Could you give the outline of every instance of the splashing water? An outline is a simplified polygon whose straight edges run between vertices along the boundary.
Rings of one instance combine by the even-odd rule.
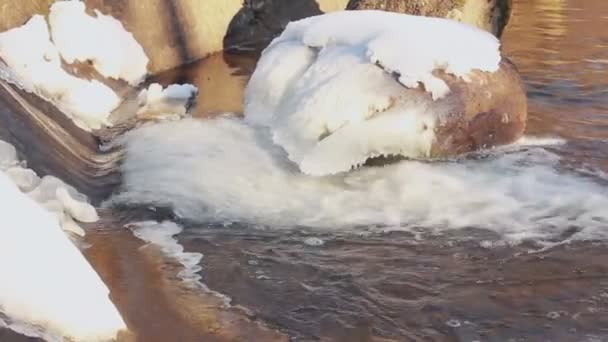
[[[404,230],[423,229],[434,232],[473,227],[491,230],[510,241],[559,239],[565,234],[575,239],[603,239],[608,237],[604,229],[608,216],[604,209],[608,203],[606,190],[590,178],[560,170],[558,156],[540,147],[513,146],[510,152],[490,154],[487,158],[437,162],[405,161],[382,167],[369,167],[334,176],[314,177],[301,174],[280,149],[272,144],[266,132],[234,118],[220,118],[206,121],[192,119],[143,127],[124,136],[126,156],[123,166],[124,182],[123,192],[112,198],[111,203],[137,205],[141,204],[171,207],[180,218],[201,223],[249,223],[276,229],[302,227],[359,232],[366,226],[365,230]]]

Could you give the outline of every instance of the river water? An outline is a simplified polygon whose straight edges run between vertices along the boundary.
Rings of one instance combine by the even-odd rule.
[[[244,223],[225,225],[215,222],[187,222],[177,239],[187,252],[203,254],[199,269],[191,267],[207,289],[227,297],[218,296],[199,286],[184,286],[177,275],[182,266],[136,238],[122,225],[152,217],[171,218],[172,214],[107,211],[101,214],[107,219],[92,228],[86,242],[92,246],[84,252],[111,289],[114,300],[134,334],[120,338],[126,341],[381,341],[608,341],[608,223],[604,216],[608,196],[608,93],[608,2],[600,0],[515,0],[514,14],[503,39],[503,51],[516,63],[528,87],[529,111],[527,135],[542,146],[519,148],[503,156],[491,154],[454,162],[455,167],[427,166],[424,170],[444,176],[450,170],[464,177],[457,190],[440,188],[437,193],[419,195],[419,201],[449,203],[435,216],[442,219],[432,227],[427,219],[404,223],[407,229],[349,229],[336,226],[321,231],[294,227],[253,227]],[[256,63],[252,57],[217,55],[156,77],[157,82],[192,82],[200,88],[196,116],[206,118],[225,112],[241,113],[243,88]],[[479,203],[477,210],[459,205],[475,195],[492,204]],[[509,192],[508,200],[513,209],[504,211],[504,198],[479,194]],[[492,207],[490,220],[481,208]],[[279,199],[295,195],[286,193],[275,195]],[[464,220],[455,230],[449,227]]]
[[[569,242],[571,237],[584,230],[573,217],[572,227],[552,227],[560,233],[551,240],[558,245],[549,249],[531,240],[515,245],[506,244],[494,232],[473,227],[426,236],[410,232],[374,233],[361,236],[337,229],[329,233],[311,233],[307,231],[193,226],[178,238],[186,249],[204,254],[200,275],[207,286],[230,297],[233,304],[246,307],[269,326],[283,331],[296,340],[360,341],[383,340],[410,341],[608,341],[608,254],[603,238]],[[559,157],[556,170],[574,170],[582,177],[589,174],[600,187],[598,192],[605,197],[605,177],[597,175],[608,169],[608,32],[604,28],[608,22],[608,3],[601,1],[569,0],[515,1],[513,18],[503,39],[503,51],[516,63],[527,84],[530,108],[527,136],[563,138],[565,143],[541,148]],[[214,84],[214,91],[201,91],[202,115],[209,116],[215,111],[240,111],[238,105],[225,104],[225,98],[239,93],[237,84],[245,83],[245,75],[218,80],[213,58],[187,70],[197,84]],[[556,190],[550,197],[576,196],[577,191],[566,179],[556,178]],[[237,68],[239,76],[251,71],[251,64],[226,56],[222,61]],[[606,222],[601,222],[590,239],[608,229]],[[560,216],[571,207],[555,209],[550,215]],[[525,209],[510,215],[526,215]],[[451,198],[456,204],[463,198]],[[321,240],[322,246],[310,245]]]

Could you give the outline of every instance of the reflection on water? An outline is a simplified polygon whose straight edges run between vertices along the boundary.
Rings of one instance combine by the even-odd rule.
[[[255,59],[251,57],[222,54],[218,53],[207,58],[193,63],[181,68],[162,73],[153,80],[162,84],[183,83],[193,83],[199,88],[199,94],[196,101],[197,105],[195,116],[202,117],[208,117],[221,112],[243,113],[243,94],[248,75],[252,73],[255,66]]]

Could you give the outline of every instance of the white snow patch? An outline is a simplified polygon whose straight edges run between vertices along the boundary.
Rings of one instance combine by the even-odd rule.
[[[377,11],[345,11],[304,19],[290,24],[281,36],[275,39],[264,52],[245,90],[245,117],[247,122],[270,128],[274,142],[286,150],[290,159],[297,164],[303,172],[313,175],[326,175],[347,171],[371,157],[393,154],[416,158],[429,157],[433,142],[435,122],[449,113],[449,109],[433,101],[448,94],[450,90],[443,81],[433,75],[434,70],[442,70],[465,79],[472,70],[493,72],[497,70],[501,59],[498,40],[490,34],[470,26],[446,19],[429,18]],[[432,96],[416,90],[420,82]],[[397,82],[394,73],[399,75]]]
[[[112,89],[100,82],[80,79],[69,74],[62,68],[60,58],[57,50],[50,40],[47,24],[42,16],[36,14],[25,25],[0,33],[0,57],[4,63],[0,63],[1,75],[9,81],[16,83],[28,92],[32,92],[53,103],[67,115],[73,119],[78,126],[86,130],[97,129],[105,125],[109,125],[108,116],[120,104],[120,99]]]
[[[159,246],[164,254],[177,260],[185,269],[179,272],[178,276],[183,280],[192,284],[198,284],[200,277],[197,273],[201,271],[199,264],[204,256],[199,253],[184,252],[184,248],[178,242],[175,236],[183,231],[182,227],[170,221],[159,222],[153,221],[139,222],[133,223],[128,226],[133,232],[136,237],[146,242]]]
[[[147,74],[147,67],[149,60],[140,44],[135,39],[133,35],[124,28],[121,22],[110,16],[104,15],[95,9],[96,18],[85,13],[85,3],[80,1],[57,1],[50,7],[49,22],[53,41],[57,47],[64,60],[68,63],[91,61],[96,70],[105,77],[124,80],[134,86],[142,82]]]
[[[0,169],[5,169],[17,165],[18,163],[17,151],[16,151],[15,147],[8,143],[0,140]]]
[[[174,84],[163,89],[162,85],[153,82],[147,89],[143,89],[138,95],[139,109],[136,115],[140,116],[160,118],[167,117],[180,118],[186,115],[189,108],[192,104],[198,92],[198,88],[191,84]]]
[[[291,41],[276,45],[271,49],[266,49],[258,63],[255,70],[250,79],[245,90],[244,99],[244,104],[247,121],[263,125],[269,122],[277,108],[285,93],[304,73],[309,66],[313,63],[316,56],[315,52],[307,46],[295,41]]]
[[[0,200],[3,204],[2,213],[0,248],[0,268],[2,275],[0,286],[0,311],[12,319],[45,327],[52,333],[67,337],[79,341],[106,341],[114,338],[119,330],[127,329],[120,315],[108,297],[109,291],[80,252],[62,231],[55,216],[44,209],[30,197],[20,191],[3,171],[0,171]]]
[[[15,148],[6,142],[0,140],[0,170],[23,192],[42,206],[55,215],[62,228],[66,231],[73,233],[77,235],[84,236],[85,232],[75,221],[90,223],[91,222],[96,222],[99,218],[95,208],[89,203],[87,197],[80,193],[75,189],[56,177],[48,175],[41,178],[32,170],[25,167],[25,163],[18,160]]]
[[[124,180],[123,192],[113,198],[111,203],[171,207],[181,218],[206,223],[223,223],[240,222],[280,229],[304,226],[327,230],[335,229],[360,231],[361,227],[411,231],[421,227],[431,232],[474,227],[494,231],[508,241],[561,239],[561,234],[576,226],[571,239],[607,239],[608,233],[605,228],[608,221],[608,191],[591,178],[560,170],[558,157],[540,147],[530,147],[490,156],[482,160],[460,160],[456,162],[435,162],[405,161],[382,167],[369,167],[334,176],[314,177],[303,174],[271,140],[267,132],[235,118],[221,118],[207,121],[191,119],[148,126],[129,132],[124,138],[126,153],[122,169]]]
[[[321,49],[330,49],[341,46],[355,47],[362,51],[370,63],[381,65],[386,71],[399,73],[399,80],[404,86],[414,88],[421,82],[436,100],[446,95],[450,90],[444,82],[431,73],[436,70],[441,70],[459,77],[465,77],[473,70],[492,72],[498,71],[501,58],[499,40],[489,33],[469,25],[448,19],[417,16],[381,11],[341,11],[303,19],[289,24],[284,32],[270,44],[269,49],[286,41],[298,41],[310,47]]]

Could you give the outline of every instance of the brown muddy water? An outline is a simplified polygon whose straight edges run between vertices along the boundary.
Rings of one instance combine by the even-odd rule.
[[[517,245],[479,243],[496,240],[496,234],[474,228],[421,238],[411,233],[397,232],[379,234],[317,233],[301,230],[260,230],[245,226],[227,227],[189,225],[177,238],[187,251],[202,253],[201,282],[210,289],[231,298],[230,304],[212,293],[183,284],[176,275],[181,267],[153,246],[145,245],[122,226],[149,217],[135,212],[103,212],[104,221],[91,227],[85,242],[91,246],[84,253],[112,290],[112,297],[132,332],[119,341],[159,342],[172,341],[498,341],[608,341],[608,250],[605,241],[578,241],[541,250],[533,241]],[[504,52],[516,63],[527,84],[530,110],[527,134],[566,138],[566,145],[548,147],[566,166],[608,171],[608,2],[600,0],[516,0],[512,19],[503,39]],[[160,83],[191,82],[200,87],[196,116],[211,117],[220,112],[241,112],[243,88],[256,62],[250,57],[218,55],[155,77]],[[1,330],[0,341],[27,341]],[[322,247],[304,243],[311,236],[325,241]]]

